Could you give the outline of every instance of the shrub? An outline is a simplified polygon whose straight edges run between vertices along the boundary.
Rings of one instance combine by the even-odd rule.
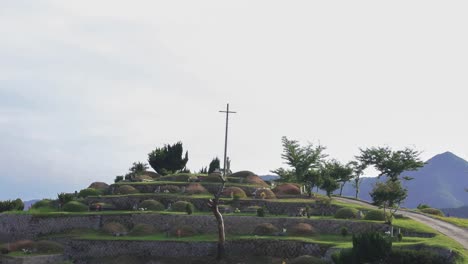
[[[117,194],[123,194],[121,195],[132,194],[139,193],[139,191],[135,188],[129,185],[121,185],[117,190]]]
[[[385,221],[385,216],[383,211],[381,210],[372,210],[368,212],[367,212],[364,218],[366,220],[383,221]],[[388,212],[387,214],[389,215]]]
[[[185,207],[185,210],[188,215],[191,215],[192,214],[194,210],[194,206],[190,203],[187,203]]]
[[[58,200],[61,205],[63,205],[73,200],[74,200],[75,196],[73,194],[65,193],[62,193],[58,194]]]
[[[333,253],[331,256],[333,263],[338,264],[354,264],[357,262],[354,262],[353,257],[354,259],[352,249],[341,249],[343,250]]]
[[[0,201],[0,212],[9,211],[17,211],[15,210],[22,211],[24,208],[24,204],[21,199],[15,199],[17,200],[12,200]]]
[[[43,240],[41,241],[35,242],[33,246],[35,250],[37,253],[46,254],[50,254],[59,253],[63,252],[64,249],[62,245],[56,242]]]
[[[357,218],[358,212],[359,211],[353,208],[339,208],[341,209],[337,210],[334,217],[340,219],[353,219]]]
[[[183,226],[179,226],[174,229],[173,235],[177,236],[178,237],[183,237],[192,236],[196,234],[196,231],[190,226],[185,225]]]
[[[165,192],[166,190],[170,193],[179,193],[181,191],[179,186],[174,185],[164,185],[166,186],[161,186],[161,192]]]
[[[116,183],[124,180],[124,176],[116,176],[115,180],[114,178],[114,183]]]
[[[353,256],[357,263],[371,263],[380,261],[386,258],[390,252],[392,247],[392,243],[390,239],[381,235],[382,234],[374,232],[372,233],[366,233],[355,235],[353,235]]]
[[[276,195],[269,189],[268,189],[264,188],[266,189],[261,189],[257,190],[255,197],[257,198],[270,199],[276,199]]]
[[[92,182],[88,188],[90,188],[103,191],[107,190],[109,187],[109,185],[103,182],[93,182],[93,184]]]
[[[102,230],[104,232],[111,235],[117,235],[117,236],[121,235],[125,235],[127,232],[127,231],[126,227],[121,224],[117,222],[108,222],[103,225]]]
[[[247,196],[244,190],[238,187],[228,187],[224,189],[222,195],[225,197],[229,197],[236,198],[234,197],[241,198],[246,198]]]
[[[156,229],[151,225],[145,224],[136,224],[133,228],[130,233],[130,235],[135,236],[141,236],[150,235],[156,233]]]
[[[276,228],[273,224],[269,223],[263,223],[256,226],[253,232],[254,235],[261,235],[259,236],[268,235],[272,235],[278,232],[278,228]]]
[[[193,209],[193,204],[189,203],[191,202],[183,201],[176,201],[172,206],[172,210],[176,212],[186,212],[187,205],[192,206]]]
[[[433,208],[423,208],[425,209],[420,209],[421,212],[428,214],[440,216],[444,216],[443,212],[441,210]]]
[[[449,262],[442,256],[430,251],[425,250],[421,251],[412,250],[398,249],[393,249],[389,256],[389,257],[386,263],[393,264],[444,264]]]
[[[397,239],[400,243],[403,239],[403,235],[400,233],[398,233],[397,238]]]
[[[260,217],[265,217],[265,207],[261,207],[257,209],[257,216]]]
[[[145,200],[140,203],[139,208],[143,208],[147,210],[154,211],[161,211],[165,210],[165,206],[161,203],[160,202],[155,200],[149,199],[150,200]]]
[[[189,194],[201,194],[208,193],[208,192],[201,184],[197,183],[190,183],[186,188],[186,193]]]
[[[315,232],[314,228],[309,224],[305,223],[298,223],[291,227],[290,226],[288,233],[293,235],[300,236],[306,236],[313,235]]]
[[[63,210],[67,212],[83,212],[88,211],[88,206],[84,204],[77,201],[70,201],[63,206]]]
[[[52,200],[47,199],[43,199],[33,204],[31,208],[35,209],[48,208],[54,208],[54,205]]]
[[[416,208],[422,210],[420,209],[432,208],[430,206],[426,204],[421,204],[421,203],[417,206],[418,207]]]
[[[348,235],[348,229],[346,227],[342,227],[341,230],[341,234],[344,238],[345,237]]]
[[[325,261],[313,256],[308,255],[304,255],[291,260],[290,264],[326,264],[329,263]]]
[[[296,184],[286,183],[284,184],[279,185],[273,189],[273,192],[277,195],[300,195],[301,193],[300,189]]]
[[[101,194],[101,191],[93,188],[89,188],[85,189],[79,191],[78,197],[87,198],[85,197],[92,196],[97,196]]]

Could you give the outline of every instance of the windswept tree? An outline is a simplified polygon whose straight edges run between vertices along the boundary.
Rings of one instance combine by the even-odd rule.
[[[157,148],[148,154],[148,161],[151,167],[159,174],[164,175],[176,173],[184,169],[188,161],[188,152],[185,152],[185,157],[183,154],[183,149],[182,142],[179,142],[173,145],[165,145],[161,148]]]
[[[356,157],[364,166],[373,166],[380,172],[379,177],[386,175],[391,181],[399,181],[400,177],[403,172],[416,170],[423,166],[426,164],[419,159],[420,152],[410,148],[406,148],[402,150],[393,151],[390,147],[373,147],[372,148],[360,149],[361,153],[360,155]],[[402,179],[408,180],[411,178],[405,177]]]
[[[345,184],[353,178],[353,169],[349,163],[345,165],[339,164],[340,166],[337,167],[338,180],[337,180],[340,184],[340,194],[338,195],[342,196],[342,192],[345,185]]]
[[[211,161],[209,165],[208,174],[211,173],[213,173],[216,169],[220,170],[220,161],[218,157],[215,158]]]
[[[290,140],[286,137],[282,137],[283,152],[281,156],[285,161],[285,163],[291,167],[290,169],[279,168],[279,169],[272,171],[280,176],[282,181],[303,183],[308,191],[307,191],[311,196],[311,188],[318,183],[317,176],[318,170],[323,160],[327,155],[323,153],[325,146],[309,144],[305,146],[301,146],[297,140]]]

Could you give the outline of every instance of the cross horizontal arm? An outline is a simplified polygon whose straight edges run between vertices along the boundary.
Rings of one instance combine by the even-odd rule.
[[[228,111],[220,111],[218,112],[227,113],[236,113],[238,112]]]

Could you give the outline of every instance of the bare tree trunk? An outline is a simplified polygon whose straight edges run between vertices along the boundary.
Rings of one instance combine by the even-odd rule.
[[[219,211],[218,204],[216,204],[213,208],[213,213],[217,221],[218,229],[218,242],[217,255],[216,259],[219,260],[223,259],[225,256],[225,240],[224,223],[222,215]]]
[[[343,182],[340,189],[340,196],[342,196],[342,194],[343,188],[346,182]]]
[[[218,238],[217,255],[216,259],[221,260],[225,258],[225,237],[224,222],[223,217],[219,210],[219,200],[225,185],[226,180],[220,175],[221,181],[222,181],[220,186],[217,192],[214,196],[214,199],[210,199],[208,203],[208,207],[212,209],[213,214],[215,217],[217,222],[218,232]]]

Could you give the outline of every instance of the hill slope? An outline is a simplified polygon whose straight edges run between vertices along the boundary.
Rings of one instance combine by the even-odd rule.
[[[464,191],[468,186],[468,162],[450,152],[437,155],[427,161],[426,165],[417,171],[406,172],[402,175],[415,178],[405,184],[409,191],[408,198],[403,206],[410,208],[414,208],[420,203],[424,203],[437,208],[453,208],[468,205],[468,193]],[[364,178],[361,187],[360,199],[371,201],[369,193],[373,184],[379,179],[373,178]],[[349,182],[343,191],[343,195],[350,196],[354,196],[354,189]],[[385,180],[384,176],[379,180]]]

